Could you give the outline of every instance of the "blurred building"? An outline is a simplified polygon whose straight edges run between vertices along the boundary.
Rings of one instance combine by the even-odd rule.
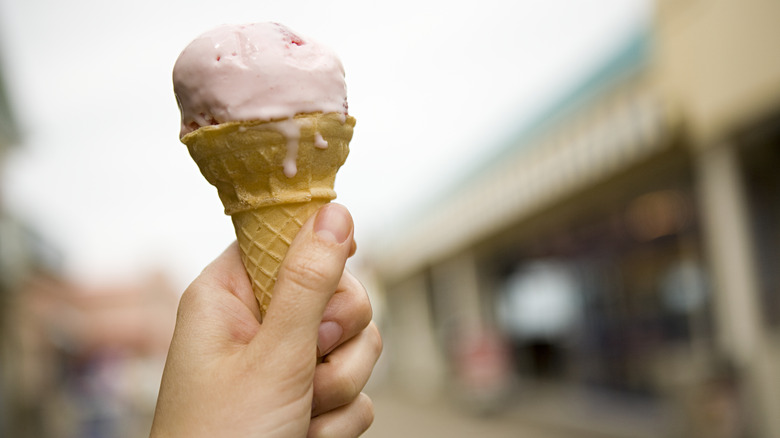
[[[0,198],[0,437],[37,438],[93,437],[110,438],[134,437],[148,434],[150,427],[166,353],[172,334],[179,294],[162,274],[153,274],[130,284],[124,282],[97,287],[80,285],[62,274],[62,254],[27,224],[9,212]],[[7,97],[0,67],[0,172],[4,169],[9,152],[23,143]]]
[[[393,386],[421,399],[448,394],[468,406],[511,406],[537,420],[620,436],[687,437],[770,437],[780,435],[780,252],[780,94],[780,3],[762,0],[713,2],[660,0],[656,5],[652,27],[640,30],[577,87],[511,138],[501,154],[483,165],[386,244],[377,260],[378,275],[386,290],[386,358]]]

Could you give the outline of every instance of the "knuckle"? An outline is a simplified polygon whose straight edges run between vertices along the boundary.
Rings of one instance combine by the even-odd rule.
[[[365,393],[361,393],[359,397],[359,402],[361,405],[361,419],[362,427],[360,433],[365,432],[373,423],[375,417],[375,413],[373,401]]]
[[[367,328],[371,324],[373,316],[373,310],[371,305],[367,298],[356,301],[355,306],[354,314],[355,316],[353,322],[357,330],[363,330]]]
[[[309,257],[303,258],[302,257],[287,263],[283,263],[279,271],[278,279],[294,287],[306,290],[320,289],[320,285],[331,280],[331,277],[322,263],[317,263]]]
[[[363,379],[361,379],[360,373],[355,369],[345,365],[347,364],[341,363],[334,363],[334,369],[339,370],[332,377],[329,395],[329,403],[333,406],[343,406],[354,401],[361,392],[364,385]]]
[[[361,322],[363,326],[367,326],[371,321],[373,317],[373,308],[367,293],[365,289],[362,285],[360,285],[362,293],[360,295],[361,297],[358,304],[359,305],[360,315],[362,315],[363,319]]]
[[[325,434],[325,428],[323,422],[316,418],[310,423],[309,429],[307,434],[307,438],[320,438],[325,437],[324,432]]]
[[[348,400],[354,399],[362,390],[364,385],[363,380],[357,373],[351,371],[344,380],[343,390],[344,388],[344,394]]]
[[[365,393],[360,393],[343,408],[339,415],[326,418],[327,416],[313,418],[310,424],[307,436],[309,438],[338,438],[357,437],[362,435],[372,424],[375,417],[374,406],[372,401]]]
[[[383,342],[381,334],[375,322],[371,321],[366,329],[367,336],[370,341],[370,343],[373,352],[377,358],[380,356],[383,350]]]
[[[351,314],[353,315],[352,322],[353,327],[362,330],[370,323],[373,317],[373,308],[366,289],[362,283],[352,274],[346,269],[341,280],[345,282],[343,289],[346,291],[350,301]]]
[[[207,297],[205,295],[205,289],[194,283],[187,287],[180,297],[178,310],[177,312],[178,316],[190,309],[196,309],[203,305]]]

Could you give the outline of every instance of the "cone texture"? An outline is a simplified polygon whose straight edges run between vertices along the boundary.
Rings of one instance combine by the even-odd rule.
[[[348,155],[355,119],[348,115],[345,122],[342,114],[300,114],[293,119],[271,122],[231,122],[213,126],[202,127],[182,138],[205,178],[216,187],[227,214],[231,215],[244,264],[250,279],[263,317],[271,300],[278,270],[290,244],[300,228],[317,209],[337,196],[333,190],[336,173]],[[297,171],[292,178],[284,174],[285,161],[289,165],[291,159],[288,150],[291,141],[298,148],[293,157]],[[328,143],[326,148],[315,146],[317,133]],[[289,132],[300,133],[300,139],[290,138]]]

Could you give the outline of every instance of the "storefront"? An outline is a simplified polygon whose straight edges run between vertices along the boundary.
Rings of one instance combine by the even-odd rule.
[[[698,349],[712,346],[712,322],[709,317],[711,292],[707,283],[689,158],[680,148],[660,155],[609,183],[622,189],[594,188],[567,202],[568,214],[548,213],[540,216],[537,225],[522,223],[480,244],[479,268],[484,282],[493,285],[488,300],[494,302],[493,321],[513,340],[518,373],[524,377],[561,379],[595,389],[617,390],[643,397],[664,391],[669,384],[667,371],[673,356],[679,361],[693,361]]]
[[[780,408],[780,349],[777,344],[780,316],[780,166],[780,57],[774,56],[780,31],[770,16],[780,16],[777,5],[751,1],[744,4],[659,1],[652,32],[639,34],[602,67],[515,138],[497,158],[468,177],[402,233],[392,237],[377,257],[377,275],[385,286],[388,309],[387,343],[395,385],[421,396],[460,389],[461,365],[464,338],[479,340],[490,349],[466,344],[465,350],[480,352],[474,366],[510,372],[505,381],[538,391],[546,386],[556,388],[555,410],[571,421],[565,394],[586,394],[586,404],[607,394],[613,405],[643,406],[631,412],[659,426],[647,436],[708,436],[730,430],[733,436],[769,437],[780,428],[776,413]],[[635,424],[623,417],[615,423]]]
[[[776,332],[780,327],[780,173],[777,166],[780,161],[780,113],[755,126],[739,137],[741,145],[739,157],[745,181],[752,236],[756,250],[756,255],[762,313],[767,325]]]

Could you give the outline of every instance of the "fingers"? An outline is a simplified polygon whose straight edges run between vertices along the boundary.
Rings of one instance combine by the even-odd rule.
[[[349,403],[362,391],[370,376],[374,366],[382,351],[382,339],[376,326],[372,321],[364,330],[325,357],[323,363],[316,365],[314,379],[314,394],[312,414],[314,416],[336,409]]]
[[[266,344],[270,343],[308,350],[314,358],[319,326],[327,303],[337,289],[344,270],[345,263],[352,249],[353,223],[350,215],[346,208],[338,204],[327,204],[305,223],[293,241],[279,271],[272,301],[263,324],[263,331],[268,334],[257,341]],[[297,354],[301,351],[288,351],[289,354]],[[268,345],[259,347],[265,349]]]
[[[352,402],[335,410],[311,419],[311,421],[307,438],[342,438],[357,437],[367,430],[373,421],[374,417],[374,412],[373,403],[367,395],[360,393]]]
[[[350,248],[349,257],[350,257],[354,256],[357,250],[357,245],[355,240],[353,238],[352,243],[352,244]]]
[[[318,357],[325,355],[342,343],[363,331],[372,319],[373,314],[371,304],[364,286],[347,270],[345,270],[335,294],[328,302],[322,319],[323,323],[320,326],[318,344]]]

